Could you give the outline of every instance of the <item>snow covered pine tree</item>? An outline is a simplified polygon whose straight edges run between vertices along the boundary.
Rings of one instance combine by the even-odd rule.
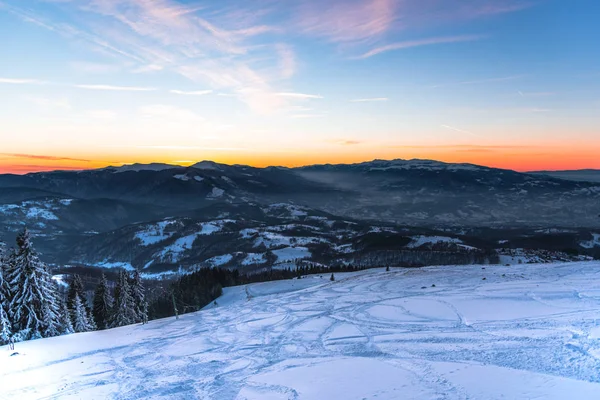
[[[148,322],[148,305],[145,297],[143,283],[141,276],[137,268],[133,273],[130,283],[131,296],[132,296],[136,318],[136,323],[140,323],[140,322],[144,324]]]
[[[83,283],[80,276],[74,273],[71,278],[67,295],[67,308],[72,311],[74,310],[74,305],[76,297],[79,296],[82,300],[85,299],[85,293]]]
[[[134,304],[129,285],[128,275],[125,271],[121,271],[118,280],[115,290],[115,298],[110,326],[111,327],[119,327],[135,323],[136,319],[136,314],[134,308]]]
[[[14,334],[17,341],[58,335],[60,331],[59,321],[58,294],[57,286],[52,280],[47,266],[40,261],[32,245],[30,232],[26,229],[17,236],[17,248],[11,260],[12,265],[9,275],[9,284],[11,295],[11,300],[9,304],[9,317],[12,321]]]
[[[73,323],[73,328],[75,332],[87,332],[93,330],[93,327],[90,322],[88,318],[88,314],[86,309],[80,296],[76,295],[74,300],[73,307],[71,314],[72,319]]]
[[[61,299],[60,306],[61,311],[60,316],[61,334],[65,335],[67,334],[71,334],[75,332],[71,321],[71,316],[66,303],[63,299]]]
[[[72,278],[69,284],[69,288],[67,296],[67,307],[71,316],[71,321],[73,326],[75,326],[76,322],[74,318],[75,315],[78,315],[79,310],[76,310],[75,302],[77,297],[79,297],[85,311],[85,318],[87,321],[88,328],[86,331],[92,330],[96,330],[96,325],[93,319],[91,309],[90,309],[86,300],[86,295],[83,283],[81,277],[75,273]],[[74,330],[78,333],[80,331]]]
[[[0,345],[7,344],[12,334],[12,325],[9,319],[8,308],[10,295],[8,283],[5,278],[8,273],[8,257],[6,252],[4,243],[0,241]]]

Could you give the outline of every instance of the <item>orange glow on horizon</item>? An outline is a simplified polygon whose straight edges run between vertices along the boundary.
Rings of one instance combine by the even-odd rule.
[[[319,151],[270,151],[239,152],[233,151],[205,152],[201,154],[188,152],[184,154],[162,150],[143,155],[111,154],[100,157],[96,154],[84,155],[79,158],[39,155],[18,155],[0,156],[0,173],[24,174],[34,172],[61,170],[75,170],[94,169],[127,164],[156,162],[187,166],[204,159],[226,164],[243,164],[257,167],[276,166],[295,167],[314,164],[356,163],[378,159],[429,159],[452,163],[467,163],[519,171],[594,169],[600,169],[600,149],[592,147],[585,149],[578,147],[542,147],[538,149],[526,147],[521,148],[472,146],[411,147],[363,148],[359,146],[345,146],[341,149],[336,148]]]

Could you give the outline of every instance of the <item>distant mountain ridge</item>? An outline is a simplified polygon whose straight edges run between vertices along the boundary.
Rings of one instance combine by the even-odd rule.
[[[425,226],[454,225],[483,226],[495,225],[510,226],[597,226],[600,222],[600,184],[591,182],[576,182],[539,174],[531,174],[467,164],[452,164],[429,160],[399,160],[379,160],[354,164],[316,165],[294,168],[269,167],[259,168],[241,165],[228,165],[205,161],[186,167],[163,164],[137,164],[76,172],[64,171],[33,173],[25,175],[0,175],[0,187],[5,192],[0,198],[5,203],[27,200],[25,193],[80,199],[105,199],[163,207],[171,212],[198,209],[216,203],[246,203],[250,201],[260,204],[289,202],[347,217]]]
[[[528,173],[535,175],[543,175],[561,179],[570,180],[575,181],[600,182],[600,170],[594,169],[582,169],[580,170],[573,170],[551,171],[534,171]]]
[[[34,234],[36,243],[46,259],[55,263],[106,267],[142,268],[146,274],[158,274],[207,266],[220,266],[253,270],[264,268],[289,268],[299,261],[370,263],[388,262],[400,265],[425,265],[435,263],[491,262],[499,255],[489,252],[504,245],[537,248],[542,242],[549,251],[567,250],[572,254],[600,255],[600,184],[565,180],[543,175],[529,174],[468,164],[450,164],[428,160],[376,160],[357,164],[315,165],[296,168],[274,167],[260,168],[203,161],[188,167],[154,163],[80,171],[62,171],[0,176],[0,234],[7,240],[26,225]],[[532,259],[545,260],[569,259],[553,255],[534,255]]]

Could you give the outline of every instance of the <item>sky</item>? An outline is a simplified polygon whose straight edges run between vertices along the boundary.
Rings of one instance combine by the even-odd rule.
[[[83,169],[142,162],[161,162],[188,165],[203,160],[259,166],[357,162],[375,159],[416,158],[469,163],[521,170],[600,168],[600,26],[597,22],[600,6],[596,0],[201,0],[0,0],[0,173],[20,173],[58,169]]]

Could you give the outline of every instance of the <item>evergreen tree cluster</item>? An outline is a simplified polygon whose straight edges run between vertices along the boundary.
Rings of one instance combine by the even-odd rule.
[[[0,344],[4,344],[11,340],[18,341],[55,336],[65,333],[65,328],[61,322],[63,318],[61,300],[57,284],[53,281],[49,269],[39,258],[32,245],[30,232],[26,229],[17,236],[16,242],[17,247],[9,251],[3,244],[0,253]]]
[[[108,282],[104,276],[96,287],[91,308],[81,277],[75,274],[71,279],[65,298],[57,283],[53,280],[48,266],[41,261],[33,247],[30,232],[26,229],[17,236],[16,247],[10,250],[0,241],[0,345],[20,341],[109,328],[148,321],[148,309],[143,282],[138,271],[134,271],[130,276],[125,270],[121,272],[113,294]]]

